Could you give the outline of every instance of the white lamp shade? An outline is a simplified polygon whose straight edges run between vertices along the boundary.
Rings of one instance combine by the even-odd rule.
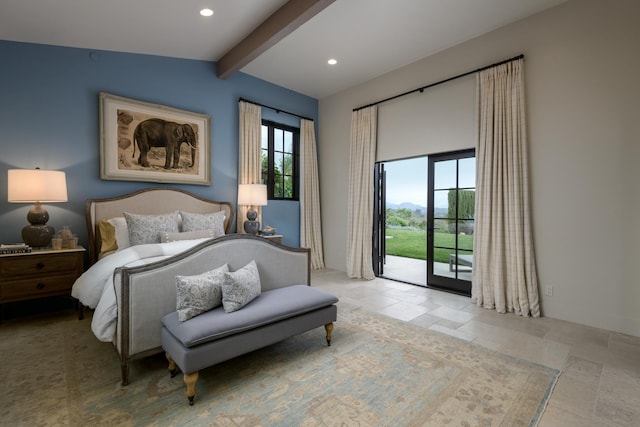
[[[30,203],[41,202],[45,203],[58,202],[64,202],[68,201],[65,172],[60,171],[33,169],[12,169],[8,171],[7,189],[8,195],[8,202],[21,203]]]
[[[238,205],[263,206],[267,205],[267,186],[263,184],[240,184],[238,190]]]

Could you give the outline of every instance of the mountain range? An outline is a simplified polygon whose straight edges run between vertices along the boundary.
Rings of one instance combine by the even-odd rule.
[[[394,210],[401,209],[407,209],[413,212],[419,211],[421,215],[426,215],[427,208],[424,206],[409,202],[404,202],[399,204],[389,203],[386,204],[386,208]],[[443,218],[448,216],[448,208],[435,208],[434,213],[435,217],[441,217]]]
[[[410,202],[402,202],[404,203],[397,204],[391,203],[387,203],[386,206],[387,209],[408,209],[412,211],[414,211],[418,210],[422,212],[426,212],[426,208],[425,206],[421,206]]]

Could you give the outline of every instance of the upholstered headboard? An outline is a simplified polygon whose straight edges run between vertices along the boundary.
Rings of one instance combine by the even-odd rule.
[[[170,213],[178,210],[194,213],[212,213],[224,211],[225,215],[224,225],[225,233],[229,232],[235,213],[234,207],[231,203],[208,200],[195,195],[185,190],[159,187],[154,187],[115,197],[99,199],[87,199],[85,207],[85,213],[89,242],[89,253],[91,265],[96,262],[100,251],[101,239],[98,224],[101,220],[116,217],[122,217],[124,212],[147,215]]]

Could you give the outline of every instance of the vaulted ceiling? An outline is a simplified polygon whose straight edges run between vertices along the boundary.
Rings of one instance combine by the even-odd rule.
[[[0,0],[0,39],[44,44],[165,56],[218,62],[218,74],[224,79],[238,70],[253,76],[320,99],[361,83],[475,37],[562,3],[567,0],[289,0],[93,0]],[[202,17],[198,12],[206,7],[215,11],[211,17]],[[333,57],[339,62],[332,66],[326,62]]]

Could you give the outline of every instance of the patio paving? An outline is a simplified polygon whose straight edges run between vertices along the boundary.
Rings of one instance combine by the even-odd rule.
[[[421,260],[410,258],[388,255],[386,255],[385,262],[383,269],[383,273],[384,277],[423,286],[426,286],[426,274],[427,264],[425,260]],[[455,272],[449,272],[449,263],[434,262],[434,273],[439,276],[454,277]],[[471,281],[472,272],[459,272],[457,276],[461,279]]]

